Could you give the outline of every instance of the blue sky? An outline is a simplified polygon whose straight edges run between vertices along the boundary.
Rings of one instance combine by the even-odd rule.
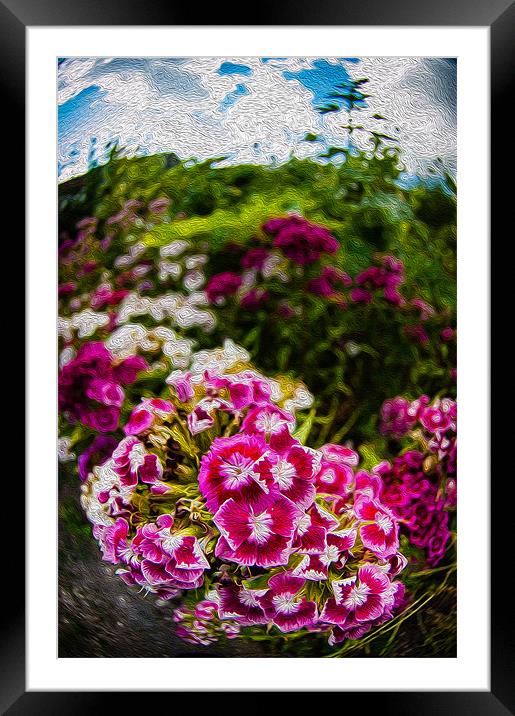
[[[131,153],[173,151],[184,158],[228,155],[227,163],[286,161],[292,154],[303,158],[333,144],[341,147],[349,137],[343,127],[351,120],[370,129],[399,137],[408,172],[424,174],[439,156],[452,174],[455,170],[456,118],[456,64],[444,58],[257,58],[231,57],[227,58],[60,58],[58,70],[59,135],[59,171],[61,180],[86,171],[91,161],[104,161],[107,145],[115,139]],[[370,137],[367,132],[355,132],[352,139],[365,150]],[[302,141],[307,132],[317,134],[322,141],[315,145]],[[319,110],[329,105],[339,111],[324,113]]]

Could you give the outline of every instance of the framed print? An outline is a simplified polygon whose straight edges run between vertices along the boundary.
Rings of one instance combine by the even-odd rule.
[[[14,518],[7,549],[10,607],[3,642],[3,707],[9,713],[88,712],[112,692],[260,692],[340,692],[396,713],[512,713],[515,707],[510,675],[513,645],[503,620],[508,608],[500,574],[506,573],[506,520],[490,520],[497,496],[508,504],[510,485],[490,489],[489,302],[490,218],[503,214],[506,188],[496,175],[505,147],[488,154],[492,94],[492,137],[502,135],[499,103],[508,90],[513,5],[470,10],[440,3],[432,8],[367,6],[288,13],[276,9],[248,26],[218,16],[210,25],[191,24],[191,11],[108,2],[100,8],[12,1],[1,4],[5,104],[17,118],[6,142],[8,175],[21,168],[26,145],[26,212],[18,182],[9,237],[26,221],[27,348],[26,607],[20,604],[22,545],[20,478],[3,513]],[[496,184],[489,203],[490,164]]]

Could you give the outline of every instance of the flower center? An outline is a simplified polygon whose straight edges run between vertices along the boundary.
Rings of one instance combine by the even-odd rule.
[[[272,469],[272,473],[277,483],[282,490],[286,490],[291,487],[293,480],[296,475],[295,467],[286,460],[280,459],[276,465]]]
[[[259,515],[250,515],[248,523],[251,529],[251,536],[248,538],[260,544],[265,543],[272,532],[271,526],[272,522],[272,517],[266,512]]]
[[[391,532],[393,528],[393,524],[391,518],[387,515],[377,512],[375,516],[375,520],[380,529],[387,535]]]
[[[285,594],[277,595],[272,598],[272,602],[275,608],[278,613],[287,614],[295,613],[299,608],[300,604],[300,600],[296,600],[294,594],[287,593]]]
[[[236,453],[228,459],[223,461],[223,465],[220,471],[224,478],[224,483],[228,489],[236,489],[242,484],[248,483],[255,475],[253,468],[255,463],[251,458],[244,456],[239,453]]]
[[[259,431],[268,434],[273,434],[279,431],[279,430],[285,423],[285,421],[279,417],[276,413],[269,413],[263,412],[256,421],[256,426]]]
[[[344,602],[344,606],[350,609],[354,609],[354,608],[363,604],[367,601],[367,597],[370,591],[369,587],[365,584],[361,584],[359,585],[353,586],[348,596]]]

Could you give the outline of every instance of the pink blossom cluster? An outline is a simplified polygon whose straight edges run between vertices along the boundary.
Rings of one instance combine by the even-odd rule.
[[[117,572],[125,582],[164,599],[174,599],[210,584],[211,597],[190,609],[189,596],[176,613],[179,635],[194,643],[211,643],[216,636],[234,637],[245,627],[275,628],[284,633],[301,630],[327,632],[330,644],[356,637],[393,616],[403,601],[403,585],[395,579],[407,562],[399,551],[399,527],[394,512],[383,503],[377,488],[379,477],[355,470],[359,457],[351,448],[328,444],[317,450],[304,446],[295,436],[296,417],[272,400],[272,383],[249,367],[232,374],[207,370],[199,376],[188,372],[174,379],[170,398],[145,398],[133,410],[124,427],[126,435],[103,464],[94,468],[83,488],[83,501],[105,560],[118,566]]]
[[[446,499],[439,488],[439,483],[429,477],[424,470],[425,455],[419,451],[411,450],[396,458],[390,463],[382,463],[373,470],[381,479],[380,498],[398,518],[411,543],[421,549],[425,550],[428,566],[436,566],[444,556],[450,534],[448,526],[449,516]]]
[[[274,237],[273,246],[281,250],[284,255],[300,266],[315,262],[324,254],[333,254],[339,249],[339,243],[326,228],[309,222],[301,216],[291,215],[283,218],[275,218],[270,220],[263,225],[263,230]]]
[[[221,620],[218,616],[218,603],[209,599],[203,599],[191,608],[182,606],[174,610],[173,619],[178,625],[174,633],[188,644],[206,646],[218,641],[223,636],[230,640],[239,637],[241,631],[240,624],[234,620]]]
[[[355,278],[356,287],[351,290],[351,300],[357,303],[371,303],[378,291],[380,292],[384,300],[397,306],[401,306],[405,304],[405,300],[399,292],[399,286],[404,283],[404,264],[399,260],[393,256],[384,256],[379,260],[379,264],[371,266],[360,273]]]
[[[443,558],[450,534],[448,526],[449,518],[448,510],[456,506],[456,461],[457,447],[456,432],[457,409],[456,402],[448,398],[437,399],[431,405],[428,396],[424,395],[414,401],[408,401],[400,396],[384,403],[381,413],[382,420],[381,433],[400,438],[411,432],[422,442],[425,452],[410,450],[395,458],[392,463],[380,463],[373,471],[381,477],[382,485],[380,497],[397,515],[412,544],[426,551],[428,564],[434,566]]]
[[[78,421],[98,432],[112,432],[118,428],[121,409],[125,396],[123,387],[134,382],[139,372],[148,368],[146,361],[141,356],[131,356],[121,361],[115,361],[109,352],[101,342],[89,342],[80,348],[75,358],[66,364],[59,373],[58,386],[58,399],[59,409],[70,421]]]
[[[456,443],[454,438],[457,428],[457,406],[456,401],[446,397],[437,399],[430,404],[430,400],[427,395],[423,395],[415,400],[411,401],[399,396],[384,402],[381,411],[380,432],[384,435],[390,435],[396,438],[402,438],[418,426],[425,434],[425,440],[430,451],[438,454],[439,459],[447,457],[454,466],[451,472],[455,472]]]

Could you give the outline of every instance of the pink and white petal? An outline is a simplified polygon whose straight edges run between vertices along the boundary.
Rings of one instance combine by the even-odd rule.
[[[342,580],[334,580],[332,583],[332,587],[336,603],[340,605],[345,601],[357,580],[357,576],[353,576]]]
[[[379,567],[373,564],[366,564],[358,569],[358,578],[361,584],[366,584],[372,594],[380,595],[388,590],[390,586],[390,581],[386,573],[382,572]]]
[[[377,594],[368,594],[366,601],[362,604],[355,607],[355,617],[358,622],[368,622],[378,618],[384,613],[384,603],[381,597]]]
[[[251,516],[249,509],[230,498],[224,502],[213,517],[214,522],[226,540],[231,549],[237,549],[240,545],[248,540],[252,533],[252,529],[249,523],[249,519]]]
[[[326,622],[344,627],[350,615],[350,611],[345,606],[337,604],[334,598],[329,598],[325,604],[320,615],[320,621]]]
[[[315,602],[302,601],[297,611],[290,613],[276,613],[273,619],[273,623],[283,632],[289,632],[298,630],[304,627],[313,625],[318,621],[317,608]]]

